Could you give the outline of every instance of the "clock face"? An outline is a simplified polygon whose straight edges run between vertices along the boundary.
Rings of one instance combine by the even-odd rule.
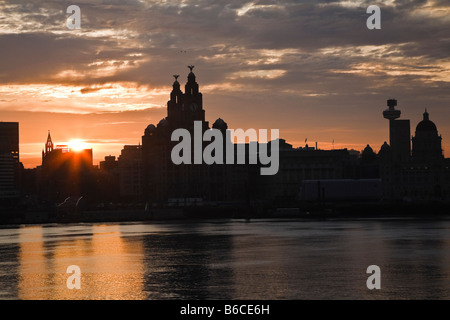
[[[191,111],[195,111],[198,110],[198,105],[195,103],[191,103],[190,106]]]

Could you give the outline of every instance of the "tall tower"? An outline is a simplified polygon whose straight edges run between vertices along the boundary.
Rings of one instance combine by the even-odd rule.
[[[0,198],[5,197],[7,198],[13,195],[16,196],[15,190],[19,183],[20,174],[19,163],[19,122],[0,122]]]
[[[387,105],[389,108],[383,111],[383,117],[389,120],[390,144],[392,152],[392,160],[397,163],[402,163],[410,161],[411,151],[410,120],[396,120],[400,117],[401,111],[394,108],[397,106],[397,100],[393,99],[387,100]]]
[[[187,66],[191,70],[188,76],[188,80],[185,86],[185,91],[183,99],[184,105],[185,116],[188,121],[205,121],[205,112],[203,109],[202,94],[199,90],[199,86],[196,81],[196,77],[193,71],[194,65]]]
[[[173,86],[172,92],[170,94],[170,99],[167,104],[167,119],[174,127],[178,127],[181,125],[182,117],[183,94],[183,93],[180,89],[180,84],[178,80],[179,75],[172,75],[175,79]]]
[[[202,94],[199,90],[199,86],[196,81],[196,77],[193,71],[194,65],[189,65],[190,72],[187,78],[187,82],[185,85],[185,91],[183,95],[183,119],[184,123],[183,126],[189,130],[193,129],[194,121],[201,121],[203,125],[202,126],[204,131],[208,129],[209,125],[207,121],[205,121],[205,111],[203,108],[203,103]]]
[[[19,163],[19,122],[0,122],[0,154],[9,154],[14,160],[14,162],[18,167]]]
[[[50,131],[49,129],[48,133],[47,142],[46,140],[45,148],[45,152],[46,154],[52,152],[54,148],[54,146],[51,138]]]
[[[387,105],[389,108],[383,111],[383,115],[385,119],[387,119],[391,121],[396,119],[400,117],[401,111],[395,109],[395,106],[397,106],[397,100],[393,99],[388,99],[387,101]]]

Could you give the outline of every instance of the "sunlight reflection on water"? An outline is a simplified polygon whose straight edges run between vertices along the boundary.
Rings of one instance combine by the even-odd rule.
[[[21,226],[0,229],[0,299],[450,299],[450,221],[393,220],[317,221],[271,220],[255,220],[248,223],[238,220],[178,222],[149,224],[133,223]],[[366,286],[366,268],[373,263],[381,267],[382,289],[370,291]],[[69,290],[65,284],[69,275],[65,272],[69,265],[79,265],[81,272],[81,290]]]

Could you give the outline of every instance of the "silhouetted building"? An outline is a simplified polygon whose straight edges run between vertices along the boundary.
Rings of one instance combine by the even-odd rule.
[[[327,203],[332,202],[349,202],[380,201],[382,194],[382,187],[380,179],[322,179],[320,180],[304,180],[301,185],[300,198],[302,201],[311,202]]]
[[[394,147],[389,145],[385,142],[378,153],[380,172],[383,185],[383,197],[386,199],[391,199],[412,201],[421,200],[450,200],[450,159],[444,159],[441,144],[442,138],[438,133],[436,125],[429,119],[429,115],[426,110],[423,116],[423,120],[417,125],[414,138],[412,136],[412,152],[410,157],[405,157],[407,147],[405,145],[399,157],[398,148],[396,153]],[[402,129],[404,136],[410,130],[406,126]],[[400,120],[390,120],[395,122]],[[403,137],[399,140],[403,141]]]
[[[19,122],[0,122],[0,154],[8,154],[12,155],[15,163],[19,163]]]
[[[194,136],[194,121],[201,121],[201,135],[209,128],[203,107],[202,96],[191,67],[184,93],[180,90],[177,74],[167,106],[168,115],[156,125],[152,124],[148,125],[142,138],[142,146],[144,181],[144,199],[152,204],[186,203],[187,199],[214,202],[230,202],[251,205],[267,204],[276,202],[295,203],[298,199],[300,186],[303,180],[312,179],[352,179],[360,176],[357,156],[347,150],[321,150],[307,146],[295,149],[283,139],[278,139],[279,151],[279,167],[276,175],[260,175],[261,162],[249,161],[255,150],[261,150],[261,146],[270,151],[270,146],[274,141],[263,143],[253,141],[244,143],[231,141],[227,124],[221,117],[215,121],[212,128],[220,130],[224,142],[223,157],[227,158],[227,145],[232,145],[234,162],[225,164],[185,164],[175,165],[171,158],[171,151],[178,142],[171,141],[171,135],[174,129],[184,128]],[[245,156],[243,163],[236,160],[243,151]],[[378,166],[372,170],[378,175]],[[377,162],[375,153],[371,157]],[[207,146],[203,141],[203,147]]]
[[[142,200],[143,192],[143,170],[142,149],[142,145],[125,145],[121,152],[121,154],[118,159],[118,168],[120,188],[120,196],[126,199],[135,201]]]
[[[400,116],[401,112],[400,110],[396,110],[395,107],[397,104],[397,100],[393,99],[390,99],[386,102],[389,108],[383,111],[383,117],[389,120],[390,145],[392,152],[392,160],[398,163],[408,161],[410,158],[411,153],[410,132],[410,120],[397,120]]]
[[[367,145],[365,149],[362,151],[361,155],[359,169],[360,167],[360,172],[359,177],[363,179],[375,179],[380,178],[379,166],[378,159],[377,155],[370,146],[371,145]]]
[[[110,203],[118,201],[120,196],[119,171],[118,162],[115,156],[108,155],[110,156],[105,156],[105,160],[100,162],[99,170],[96,170],[96,179],[97,185],[96,200],[104,204],[104,202]]]
[[[412,157],[414,162],[419,163],[429,163],[429,164],[442,162],[443,158],[441,142],[442,138],[438,133],[436,125],[431,121],[429,119],[429,115],[426,109],[423,115],[423,120],[419,122],[416,128],[415,135],[412,139],[413,148],[412,153]]]
[[[339,185],[357,187],[360,180],[370,188],[378,190],[382,187],[384,199],[428,199],[432,197],[449,198],[449,161],[442,156],[441,138],[434,123],[429,120],[429,114],[425,112],[423,121],[418,124],[411,146],[410,124],[409,120],[399,119],[401,112],[395,108],[398,102],[394,99],[387,100],[388,109],[384,110],[383,115],[389,122],[390,144],[384,143],[377,155],[369,145],[363,150],[360,157],[352,151],[344,150],[320,150],[307,146],[295,149],[283,139],[279,139],[279,168],[277,174],[266,176],[260,175],[258,170],[262,164],[249,161],[252,150],[259,150],[263,144],[256,142],[242,143],[230,141],[226,122],[220,118],[215,121],[212,127],[221,131],[224,143],[223,156],[227,157],[227,144],[233,144],[235,164],[173,164],[170,152],[179,141],[171,141],[171,134],[175,129],[184,128],[193,136],[191,152],[193,153],[195,136],[194,122],[199,120],[202,144],[202,151],[206,145],[202,138],[204,133],[210,128],[205,118],[202,96],[191,65],[184,93],[176,76],[167,106],[167,117],[159,121],[157,125],[152,124],[148,125],[142,138],[142,195],[144,200],[154,205],[181,202],[186,204],[186,199],[197,199],[194,201],[234,201],[246,203],[264,202],[269,203],[292,204],[299,200],[299,189],[304,181],[323,181],[340,180],[338,184],[330,182],[331,189]],[[126,173],[121,180],[130,179],[128,187],[121,184],[121,193],[138,196],[139,184],[130,170]],[[246,158],[244,163],[237,163],[238,150],[245,150]],[[348,200],[353,196],[363,198],[350,190]],[[140,159],[138,154],[134,154],[133,159]],[[373,198],[380,198],[378,192]]]
[[[19,193],[18,190],[20,178],[19,148],[19,126],[18,122],[0,122],[0,198],[13,198],[18,197]]]
[[[0,154],[0,200],[5,199],[9,199],[18,197],[19,193],[17,188],[16,181],[15,177],[16,165],[15,161],[12,155],[7,153],[3,153],[5,154]]]
[[[114,156],[108,155],[110,156],[105,156],[105,160],[104,161],[100,161],[100,170],[111,173],[115,171],[117,171],[118,165],[118,161],[117,161],[115,156]]]
[[[77,151],[72,151],[67,145],[58,145],[54,147],[49,131],[45,146],[45,150],[42,151],[42,164],[39,174],[39,181],[38,185],[41,198],[52,201],[61,201],[70,196],[78,196],[95,195],[96,186],[93,163],[93,156],[92,149],[88,149]]]
[[[173,88],[167,106],[167,117],[161,120],[157,125],[150,124],[146,129],[142,141],[142,146],[144,169],[144,196],[147,201],[155,203],[166,203],[170,199],[185,199],[189,198],[204,199],[209,199],[211,190],[209,183],[209,170],[205,164],[174,164],[171,159],[171,150],[178,142],[171,141],[171,135],[174,130],[180,128],[187,129],[194,138],[194,121],[201,121],[201,136],[209,128],[209,124],[205,119],[205,113],[202,96],[195,75],[192,71],[193,66],[189,66],[190,70],[184,94],[181,90],[177,75],[174,76]],[[194,140],[192,139],[192,151]]]
[[[304,147],[294,148],[284,140],[280,139],[279,155],[280,159],[280,164],[278,173],[272,176],[266,176],[260,177],[261,183],[259,183],[259,193],[266,201],[278,203],[284,205],[293,204],[298,200],[301,184],[306,180],[316,180],[345,179],[356,178],[358,175],[357,168],[358,160],[356,156],[349,153],[347,149],[333,150],[318,150],[307,145]]]

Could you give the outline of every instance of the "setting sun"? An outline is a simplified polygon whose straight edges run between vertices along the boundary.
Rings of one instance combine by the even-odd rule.
[[[78,139],[73,139],[68,142],[69,149],[73,151],[81,151],[89,148],[87,143],[85,141]]]

